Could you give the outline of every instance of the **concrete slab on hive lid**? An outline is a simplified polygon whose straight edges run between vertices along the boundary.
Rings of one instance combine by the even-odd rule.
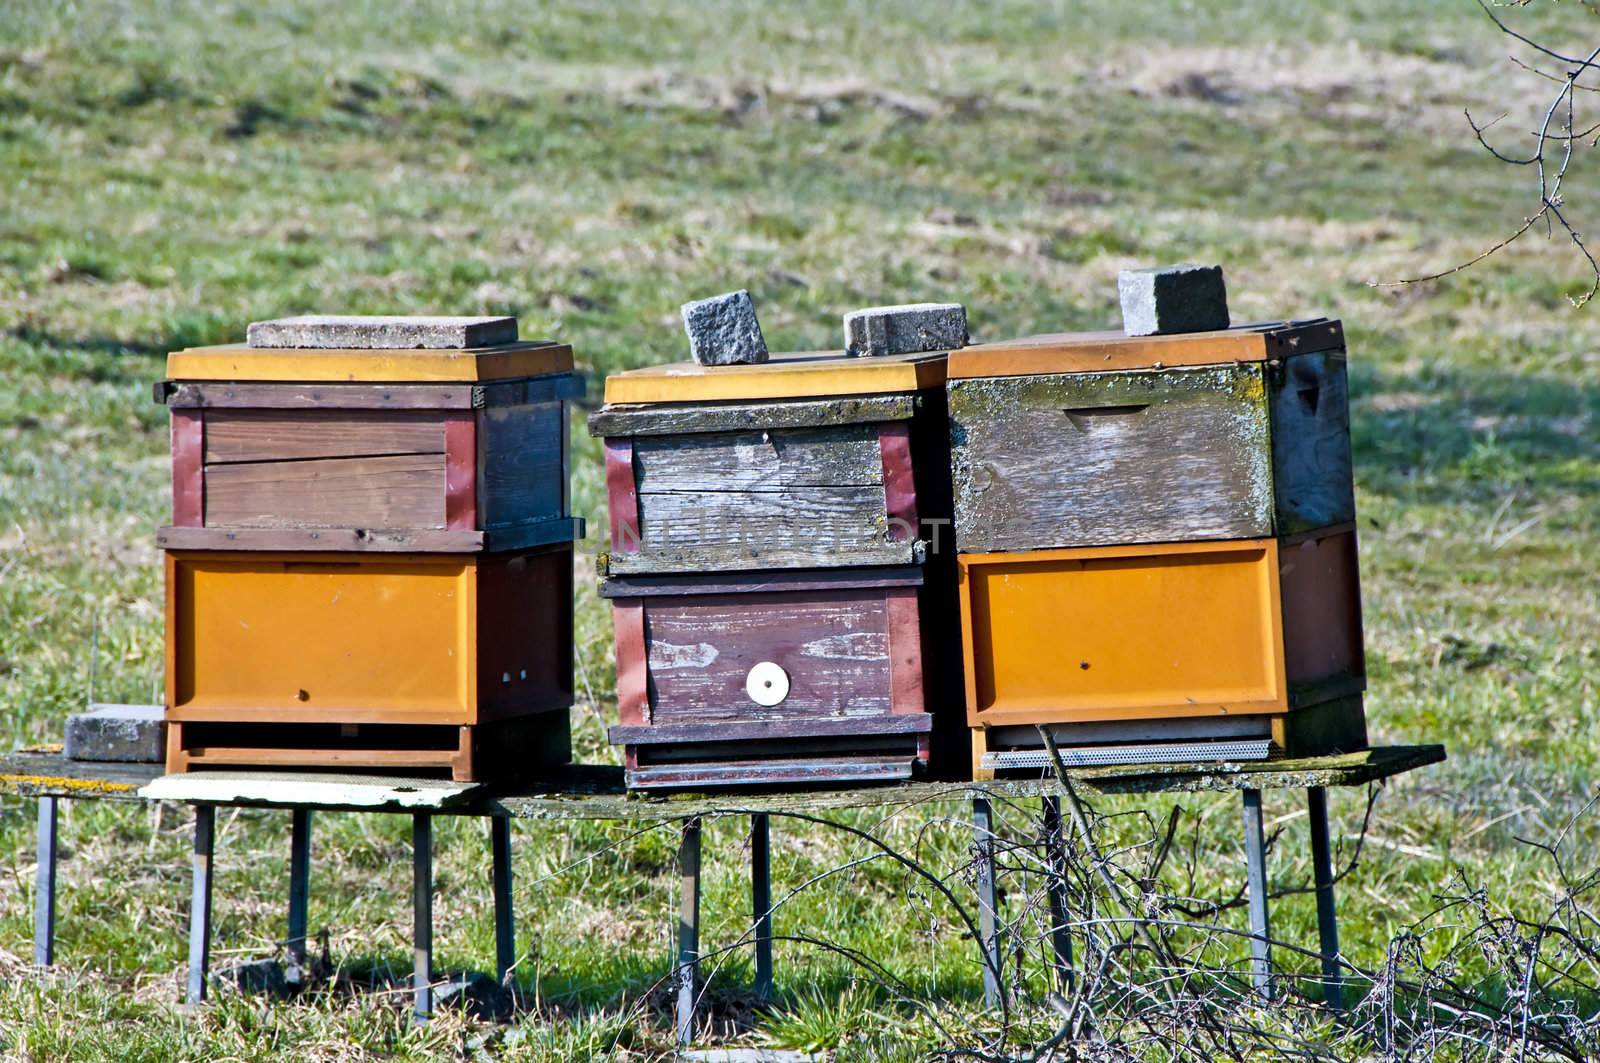
[[[364,315],[306,315],[251,323],[247,329],[247,341],[250,348],[283,349],[423,349],[434,350],[480,348],[515,342],[518,338],[517,319],[509,316],[386,316]]]

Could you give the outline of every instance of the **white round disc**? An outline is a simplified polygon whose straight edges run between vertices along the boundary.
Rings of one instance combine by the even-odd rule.
[[[773,662],[763,661],[752,667],[747,675],[746,688],[748,696],[758,704],[765,707],[776,706],[787,697],[790,686],[789,677],[782,667]]]

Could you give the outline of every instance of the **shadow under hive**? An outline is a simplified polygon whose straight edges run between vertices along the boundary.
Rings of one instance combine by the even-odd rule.
[[[583,392],[568,345],[512,342],[466,350],[305,350],[231,345],[174,352],[157,396],[171,410],[174,520],[157,535],[166,558],[168,771],[245,766],[359,768],[444,772],[459,781],[527,777],[570,758],[568,711],[572,702],[572,539],[582,536],[582,522],[568,515],[568,401]]]
[[[974,770],[981,778],[1008,769],[1036,772],[1049,764],[1040,727],[1048,728],[1068,764],[1306,756],[1365,748],[1363,657],[1343,334],[1339,323],[1323,319],[1184,335],[1129,338],[1117,333],[1065,334],[971,347],[950,356],[948,387],[967,704]]]
[[[613,602],[620,722],[609,738],[625,747],[628,786],[636,789],[876,780],[965,768],[951,520],[943,354],[850,359],[835,353],[796,353],[755,365],[708,367],[686,364],[621,373],[606,380],[606,405],[590,417],[591,433],[604,437],[612,540],[600,592]]]

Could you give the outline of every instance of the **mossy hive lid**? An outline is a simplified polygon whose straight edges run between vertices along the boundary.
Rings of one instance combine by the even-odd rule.
[[[457,349],[385,349],[265,348],[236,344],[190,348],[167,355],[168,379],[243,382],[476,382],[511,379],[569,372],[573,370],[573,353],[570,345],[546,341],[519,341],[482,347]]]
[[[1344,340],[1340,321],[1320,318],[1300,321],[1280,321],[1239,325],[1223,330],[1185,334],[1130,337],[1119,331],[1050,334],[966,347],[949,355],[948,378],[955,379],[1062,373],[1117,371],[1272,360],[1295,354],[1343,348]]]
[[[945,379],[947,354],[940,352],[854,358],[836,350],[772,354],[766,363],[706,367],[695,363],[678,363],[631,370],[607,376],[604,400],[609,404],[636,404],[781,399],[902,393],[943,386]]]

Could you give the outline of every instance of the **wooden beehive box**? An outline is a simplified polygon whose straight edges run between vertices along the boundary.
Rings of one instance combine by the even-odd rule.
[[[1043,724],[1080,763],[1317,753],[1365,746],[1363,663],[1343,332],[1338,322],[1323,319],[1185,335],[1131,338],[1115,333],[1068,334],[966,348],[950,357],[949,405],[969,724],[974,728],[975,771],[1042,766]]]
[[[820,353],[781,354],[760,365],[658,367],[613,375],[606,382],[606,405],[589,418],[590,433],[605,437],[607,486],[612,540],[606,568],[611,575],[918,563],[937,529],[949,547],[950,503],[942,354],[858,359]]]
[[[568,401],[583,391],[568,346],[548,343],[510,342],[480,349],[334,350],[223,346],[175,352],[158,395],[172,413],[173,521],[158,536],[167,553],[167,702],[169,771],[242,766],[349,768],[444,772],[461,781],[528,773],[569,759],[568,712],[572,699],[572,541],[583,528],[568,512]]]
[[[971,347],[951,356],[949,394],[957,543],[962,553],[1277,536],[1354,520],[1344,340],[1339,322],[1322,320],[1186,335],[1130,338],[1117,333],[1068,334]]]
[[[461,781],[568,760],[567,711],[572,701],[572,545],[556,544],[533,550],[494,555],[168,551],[166,564],[168,769],[175,772],[215,766],[264,765],[448,770]],[[517,762],[496,761],[514,748]]]
[[[762,365],[711,367],[683,365],[617,374],[606,381],[606,405],[590,418],[590,431],[605,438],[612,541],[602,592],[614,604],[621,718],[610,739],[626,747],[629,785],[638,788],[825,782],[907,777],[943,760],[965,767],[955,600],[942,354],[871,358],[809,353],[777,356]]]
[[[478,552],[518,549],[583,537],[581,522],[569,515],[567,402],[584,392],[568,345],[532,342],[478,350],[426,351],[351,351],[256,349],[235,345],[185,350],[168,356],[168,380],[157,387],[171,414],[173,462],[173,520],[157,537],[169,549],[224,549]]]

